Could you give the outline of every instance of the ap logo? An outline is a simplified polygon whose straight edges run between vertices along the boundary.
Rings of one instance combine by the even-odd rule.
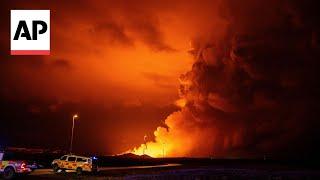
[[[11,10],[11,55],[50,55],[50,10]]]

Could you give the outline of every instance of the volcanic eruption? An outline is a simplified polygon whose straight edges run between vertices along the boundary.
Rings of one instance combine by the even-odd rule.
[[[219,37],[201,34],[193,38],[190,53],[195,60],[191,70],[180,76],[180,99],[176,102],[182,109],[169,115],[165,121],[165,126],[158,127],[154,132],[155,139],[130,151],[136,154],[145,154],[155,157],[170,156],[168,157],[185,156],[200,157],[204,156],[227,157],[239,157],[286,156],[303,157],[308,156],[319,149],[316,145],[319,141],[319,134],[315,127],[319,126],[317,113],[319,109],[318,101],[319,95],[319,78],[317,74],[319,63],[319,22],[314,18],[306,18],[314,13],[311,2],[301,3],[285,1],[249,1],[242,2],[228,1],[223,3],[223,13],[221,17],[227,24],[223,35]]]

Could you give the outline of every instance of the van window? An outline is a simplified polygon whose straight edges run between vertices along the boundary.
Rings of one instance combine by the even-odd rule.
[[[76,159],[76,157],[68,157],[68,158],[67,162],[68,161],[74,162]]]
[[[66,160],[67,158],[67,156],[63,156],[59,159],[62,160]]]
[[[84,158],[79,158],[78,156],[77,161],[78,162],[86,162],[86,159]]]

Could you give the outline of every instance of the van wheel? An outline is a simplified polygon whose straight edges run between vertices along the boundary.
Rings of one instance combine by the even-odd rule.
[[[82,168],[78,167],[76,170],[76,174],[78,175],[81,175],[82,173]]]
[[[14,168],[10,167],[6,167],[4,170],[4,171],[3,175],[4,179],[10,179],[14,178],[15,174],[15,172]]]
[[[58,172],[59,168],[60,167],[56,164],[54,164],[53,166],[53,170],[56,174]]]

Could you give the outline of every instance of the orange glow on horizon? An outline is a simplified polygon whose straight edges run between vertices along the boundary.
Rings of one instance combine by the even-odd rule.
[[[154,141],[150,141],[139,146],[131,150],[127,151],[127,153],[129,152],[137,155],[141,155],[145,154],[154,157],[185,157],[190,155],[192,149],[201,143],[204,143],[198,141],[200,137],[205,137],[210,138],[211,134],[207,134],[194,126],[195,121],[189,119],[192,118],[190,111],[186,108],[184,108],[179,111],[175,112],[168,116],[165,122],[168,127],[168,129],[164,127],[158,127],[154,133],[155,139]],[[207,146],[212,146],[212,144],[208,144]],[[197,156],[197,154],[193,154],[193,156]],[[213,129],[210,129],[210,133]]]

